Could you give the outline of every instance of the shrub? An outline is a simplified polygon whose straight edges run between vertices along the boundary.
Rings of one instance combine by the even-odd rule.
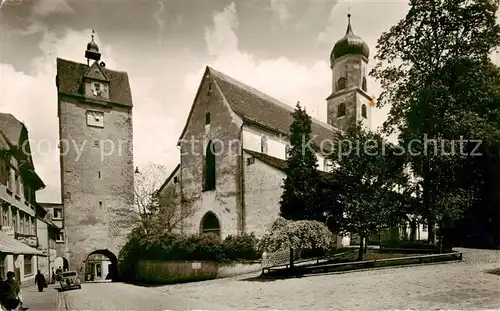
[[[334,244],[333,234],[323,223],[316,221],[303,220],[299,221],[290,221],[280,217],[272,224],[269,232],[265,234],[259,244],[259,249],[262,251],[276,251],[290,248],[297,249],[330,249]]]
[[[137,263],[141,260],[180,261],[209,261],[222,262],[248,260],[255,260],[260,258],[260,254],[257,250],[257,238],[252,234],[245,234],[233,236],[229,236],[222,242],[218,236],[210,234],[192,235],[181,235],[169,233],[148,233],[139,227],[134,229],[128,236],[128,240],[121,250],[119,255],[120,265],[120,270],[123,277],[128,280],[134,280]]]
[[[223,243],[225,258],[232,261],[251,260],[257,260],[261,258],[261,253],[257,250],[258,240],[253,233],[249,234],[245,234],[235,235],[231,235],[225,238]]]

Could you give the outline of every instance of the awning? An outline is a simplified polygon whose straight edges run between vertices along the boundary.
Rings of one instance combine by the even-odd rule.
[[[3,232],[0,231],[0,252],[10,254],[18,254],[37,255],[46,256],[44,253],[23,243],[23,242],[19,241]]]

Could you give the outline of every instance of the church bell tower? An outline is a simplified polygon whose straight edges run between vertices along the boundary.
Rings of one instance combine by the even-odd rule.
[[[332,93],[327,99],[327,123],[342,130],[346,130],[351,126],[361,121],[364,126],[371,130],[371,98],[367,92],[367,68],[370,51],[368,45],[359,37],[354,34],[351,25],[351,14],[348,14],[348,23],[345,36],[335,43],[331,53],[330,59],[332,74]]]

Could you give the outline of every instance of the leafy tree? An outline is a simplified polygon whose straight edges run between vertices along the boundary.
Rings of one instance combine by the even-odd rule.
[[[498,185],[498,177],[488,177],[488,171],[498,171],[498,162],[493,164],[498,157],[499,104],[498,99],[498,70],[491,65],[489,55],[500,41],[500,27],[496,22],[496,13],[498,9],[498,1],[486,0],[411,0],[407,16],[381,36],[378,42],[376,58],[378,64],[370,74],[380,80],[383,90],[378,101],[378,107],[390,105],[391,109],[384,128],[387,133],[399,132],[402,146],[411,152],[408,158],[414,173],[422,179],[422,213],[429,223],[429,242],[435,239],[434,224],[439,223],[441,229],[449,228],[480,195],[485,186],[491,183]],[[480,150],[487,156],[475,157],[470,154],[475,147],[475,142],[464,142],[463,152],[444,153],[440,150],[442,145],[449,147],[454,146],[461,136],[468,140],[483,140]],[[429,139],[418,146],[410,145],[413,140],[423,140],[425,135]],[[439,151],[427,152],[437,143]]]
[[[400,222],[405,201],[403,189],[407,187],[408,177],[404,172],[404,158],[397,156],[397,150],[383,139],[381,134],[364,129],[361,124],[357,124],[344,133],[340,132],[336,134],[335,151],[331,157],[334,168],[333,173],[334,178],[341,186],[341,190],[336,194],[343,207],[343,216],[337,218],[337,229],[339,233],[357,233],[361,239],[358,259],[363,261],[364,251],[364,240],[371,235],[375,234]]]
[[[166,166],[153,163],[149,163],[145,167],[140,170],[136,168],[134,183],[134,205],[141,224],[145,231],[150,225],[151,215],[157,212],[157,208],[159,205],[160,198],[155,195],[156,192],[165,181],[168,176]]]
[[[334,244],[333,233],[321,222],[310,220],[304,220],[294,221],[279,217],[272,225],[269,231],[263,236],[258,245],[259,252],[274,252],[288,249],[290,252],[290,269],[294,268],[294,250],[300,249],[311,250],[329,250]]]
[[[150,213],[149,224],[155,230],[159,232],[165,232],[172,233],[181,231],[183,221],[193,216],[196,210],[193,204],[189,204],[188,200],[182,200],[178,189],[172,185],[166,185],[161,191],[157,191],[152,195],[152,199],[149,208]]]
[[[294,120],[290,127],[291,135],[290,141],[291,147],[287,156],[287,163],[286,176],[283,187],[284,189],[281,199],[280,205],[280,215],[286,219],[293,220],[322,220],[323,214],[320,208],[318,208],[317,191],[319,183],[319,176],[317,160],[314,150],[314,144],[308,144],[311,140],[311,119],[298,102],[295,111],[293,114]]]

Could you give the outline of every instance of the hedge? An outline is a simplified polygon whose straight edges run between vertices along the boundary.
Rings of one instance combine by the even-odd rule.
[[[120,269],[124,278],[130,278],[135,274],[137,263],[141,260],[176,261],[212,261],[224,263],[238,261],[253,260],[257,260],[261,258],[261,254],[257,249],[257,245],[258,241],[254,234],[246,234],[229,236],[222,242],[218,236],[211,234],[187,235],[181,235],[169,233],[157,234],[147,234],[143,232],[138,228],[131,233],[128,240],[120,252]]]

